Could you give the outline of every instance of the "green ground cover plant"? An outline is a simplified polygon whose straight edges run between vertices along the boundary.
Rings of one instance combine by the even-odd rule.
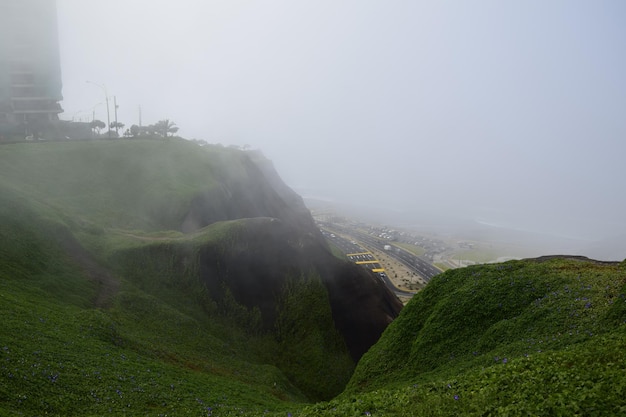
[[[258,363],[244,349],[247,339],[225,319],[217,321],[200,320],[156,297],[151,296],[126,281],[111,310],[94,309],[93,300],[97,286],[76,267],[50,238],[49,232],[61,227],[40,218],[23,206],[18,207],[8,193],[1,193],[0,252],[2,263],[0,270],[0,316],[3,320],[0,335],[0,409],[2,415],[135,415],[149,411],[156,414],[197,415],[211,409],[234,414],[245,408],[281,408],[284,400],[304,401],[305,397],[275,367]],[[6,208],[17,209],[18,216],[7,216]]]
[[[381,339],[360,361],[344,396],[379,398],[375,392],[382,392],[382,397],[401,392],[405,399],[410,387],[429,390],[444,382],[455,388],[435,393],[423,406],[418,394],[408,413],[404,413],[387,403],[380,410],[393,410],[393,415],[519,415],[608,415],[625,409],[626,400],[617,394],[626,381],[623,375],[626,368],[626,263],[604,264],[575,259],[554,259],[542,261],[528,260],[477,266],[449,271],[437,277],[407,305],[399,317],[387,330]],[[459,397],[448,404],[445,399]],[[448,405],[441,408],[435,402]]]
[[[559,416],[612,416],[626,413],[626,263],[602,263],[570,258],[515,261],[450,270],[436,277],[414,297],[355,368],[333,326],[328,294],[316,270],[294,271],[276,294],[275,326],[267,329],[259,309],[245,307],[226,286],[216,301],[198,278],[198,257],[208,249],[225,254],[234,249],[254,250],[243,241],[252,219],[223,220],[185,235],[169,225],[178,224],[199,189],[215,197],[225,192],[219,184],[243,181],[249,169],[242,152],[215,147],[201,148],[196,145],[170,140],[0,145],[0,415],[101,416],[322,416]],[[314,402],[337,394],[347,382],[346,391],[329,401]],[[104,301],[98,297],[107,289],[112,293]],[[86,188],[80,177],[94,185]]]

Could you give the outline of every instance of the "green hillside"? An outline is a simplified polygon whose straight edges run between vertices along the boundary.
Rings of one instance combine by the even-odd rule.
[[[626,389],[626,263],[601,263],[584,259],[556,257],[478,266],[448,271],[432,280],[424,290],[411,300],[373,348],[361,359],[345,393],[336,400],[309,410],[306,414],[356,415],[441,416],[468,415],[482,416],[625,415],[626,399],[623,395]]]
[[[400,311],[400,302],[370,273],[333,255],[298,196],[286,187],[261,155],[213,146],[202,147],[185,141],[109,141],[11,144],[0,148],[0,415],[14,416],[161,416],[273,415],[280,416],[429,416],[626,415],[626,263],[603,263],[580,258],[552,257],[449,270],[434,279]]]
[[[31,200],[42,200],[48,208],[75,222],[88,222],[99,227],[138,229],[145,231],[179,230],[194,200],[204,195],[214,204],[206,210],[221,216],[218,220],[230,219],[225,209],[237,209],[228,203],[239,186],[255,180],[252,164],[247,154],[237,150],[217,146],[201,147],[183,140],[171,141],[134,140],[130,141],[103,141],[40,143],[7,145],[0,147],[0,180],[3,186],[12,188]],[[268,193],[255,202],[260,210],[270,211],[268,198],[274,197],[259,178],[258,186]],[[244,217],[234,213],[230,218]]]
[[[173,141],[109,141],[15,144],[0,146],[0,314],[4,321],[0,331],[0,415],[222,415],[284,410],[315,400],[328,399],[342,391],[354,368],[355,353],[366,350],[379,336],[392,312],[368,307],[359,319],[338,313],[339,302],[356,303],[336,289],[358,277],[363,291],[378,300],[378,283],[356,267],[333,256],[297,196],[283,185],[260,156],[242,151]],[[355,343],[345,328],[367,323],[368,345]],[[349,284],[345,292],[358,294]]]
[[[108,311],[90,308],[98,288],[49,237],[60,225],[42,219],[2,193],[2,221],[0,225],[2,265],[0,269],[0,311],[3,321],[0,337],[0,415],[43,415],[103,415],[109,412],[120,413],[124,410],[152,410],[160,412],[189,411],[188,415],[197,415],[204,407],[220,403],[226,408],[241,404],[277,405],[272,399],[279,394],[299,399],[298,392],[275,367],[262,367],[244,359],[248,354],[234,351],[226,353],[223,345],[237,336],[236,332],[223,332],[227,337],[217,340],[209,327],[126,284],[115,307]],[[133,321],[142,309],[148,310],[152,320]],[[124,301],[134,291],[133,306],[125,306]],[[222,372],[197,372],[208,367],[220,368]],[[160,341],[154,343],[156,325]],[[216,351],[216,355],[205,355],[205,350]],[[20,217],[9,223],[15,214],[17,209]],[[209,391],[204,386],[221,387]],[[178,339],[175,348],[171,339]],[[196,358],[201,356],[208,359],[201,361]]]

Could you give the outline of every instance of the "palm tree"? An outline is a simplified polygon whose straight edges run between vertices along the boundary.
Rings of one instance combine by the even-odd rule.
[[[90,127],[93,131],[97,131],[98,136],[99,135],[101,130],[102,129],[106,127],[106,124],[103,122],[99,120],[95,119],[96,120],[92,120],[89,125]]]
[[[168,137],[170,133],[172,134],[176,133],[179,129],[174,122],[172,122],[168,119],[163,119],[165,120],[158,121],[155,125],[155,129],[158,133],[160,135],[166,138]]]

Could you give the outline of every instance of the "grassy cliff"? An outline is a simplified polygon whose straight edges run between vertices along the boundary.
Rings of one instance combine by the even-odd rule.
[[[356,415],[441,416],[467,415],[484,416],[623,415],[626,411],[626,400],[623,395],[626,385],[626,263],[604,263],[569,257],[548,257],[538,259],[477,266],[449,271],[432,279],[426,288],[410,301],[397,319],[390,325],[376,345],[361,359],[345,393],[333,402],[312,408],[306,414]]]
[[[379,295],[377,280],[332,255],[298,197],[283,184],[260,155],[219,147],[202,147],[183,141],[117,141],[12,144],[0,147],[0,315],[4,318],[0,334],[0,415],[223,415],[292,409],[297,404],[330,398],[342,391],[354,368],[356,352],[367,350],[399,310],[384,311],[367,307],[359,320],[341,315],[336,287],[356,277],[369,294]],[[353,341],[344,328],[362,324],[373,338],[365,345]]]
[[[315,228],[299,197],[285,186],[261,155],[179,141],[119,141],[12,144],[0,148],[0,415],[164,415],[425,416],[620,415],[626,412],[626,263],[602,263],[579,258],[557,257],[484,265],[449,271],[436,277],[398,315],[399,303],[377,279],[335,256]]]

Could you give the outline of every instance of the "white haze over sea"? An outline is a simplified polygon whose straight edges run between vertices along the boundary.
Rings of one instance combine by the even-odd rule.
[[[626,259],[626,162],[626,0],[532,0],[524,1],[388,0],[178,0],[57,0],[63,77],[65,120],[90,120],[92,116],[106,121],[105,90],[85,81],[100,84],[117,100],[119,120],[128,126],[139,123],[139,107],[144,125],[168,118],[178,124],[181,136],[263,150],[286,183],[304,195],[321,195],[342,204],[379,210],[382,222],[436,226],[446,229],[510,232],[512,240],[532,234],[538,242],[552,243],[554,238],[578,242],[577,253],[604,259]],[[555,251],[568,252],[572,246],[556,246]]]
[[[533,222],[519,223],[515,219],[507,218],[505,213],[495,214],[498,210],[485,210],[484,215],[491,213],[492,217],[482,217],[460,216],[453,213],[438,212],[418,207],[412,210],[402,210],[387,206],[381,201],[371,204],[357,204],[338,200],[311,193],[309,189],[299,191],[314,214],[319,213],[346,216],[349,220],[361,221],[373,226],[386,227],[419,235],[441,237],[452,241],[461,240],[480,242],[509,252],[507,259],[560,254],[586,256],[595,259],[609,261],[622,261],[626,252],[626,243],[621,235],[607,238],[569,235],[552,229],[546,230],[534,227]]]

